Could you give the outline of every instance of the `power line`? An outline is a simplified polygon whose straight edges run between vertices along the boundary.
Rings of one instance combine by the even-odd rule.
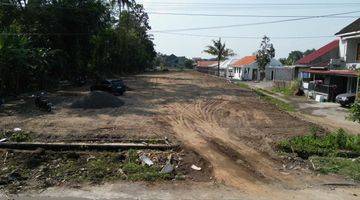
[[[360,11],[354,11],[350,12],[340,13],[324,15],[305,17],[289,19],[263,22],[252,23],[238,24],[220,26],[200,27],[194,28],[174,29],[170,30],[152,31],[155,32],[180,32],[185,31],[202,30],[219,29],[228,28],[239,27],[252,26],[269,24],[273,24],[287,22],[298,21],[310,19],[323,18],[334,16],[344,15],[348,14],[359,13]]]
[[[54,35],[91,35],[96,33],[7,33],[3,32],[2,34],[0,31],[0,35],[11,36],[17,36],[21,35],[20,36],[28,35],[32,36],[31,35],[39,36],[46,35],[51,35],[49,36]]]
[[[323,5],[330,6],[353,6],[360,5],[360,3],[359,2],[337,3],[325,3],[321,2],[307,3],[225,3],[205,2],[163,2],[147,1],[142,3],[157,5],[201,5],[210,6],[208,5],[217,6],[325,6]]]
[[[262,37],[250,36],[228,36],[210,35],[195,34],[183,33],[165,32],[161,31],[163,32],[157,32],[157,33],[173,35],[186,36],[196,37],[213,38],[220,38],[237,39],[262,39]],[[335,36],[329,35],[327,36],[279,36],[269,37],[272,39],[311,39],[328,38],[332,38]]]
[[[307,17],[319,17],[314,15],[313,16],[299,15],[252,15],[224,14],[216,14],[196,13],[183,13],[163,12],[147,12],[148,14],[161,15],[165,15],[184,16],[195,16],[214,17],[236,17],[255,18],[297,18],[302,17],[300,18]],[[360,18],[360,16],[326,16],[322,18]]]

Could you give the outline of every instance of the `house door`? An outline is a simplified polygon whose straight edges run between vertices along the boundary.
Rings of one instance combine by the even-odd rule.
[[[257,69],[253,69],[252,78],[252,80],[257,80],[258,74],[258,70]]]
[[[271,80],[274,80],[274,71],[271,71]]]

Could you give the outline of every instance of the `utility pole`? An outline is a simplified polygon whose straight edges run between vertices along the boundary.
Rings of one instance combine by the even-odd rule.
[[[356,93],[356,101],[359,101],[359,90],[360,76],[360,70],[359,73],[357,77]]]

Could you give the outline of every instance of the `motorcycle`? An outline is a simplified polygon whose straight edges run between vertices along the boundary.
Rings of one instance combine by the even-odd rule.
[[[46,93],[45,92],[41,92],[32,96],[35,98],[34,102],[36,107],[37,107],[41,110],[48,111],[46,112],[51,112],[53,108],[52,102],[51,104],[46,97]]]

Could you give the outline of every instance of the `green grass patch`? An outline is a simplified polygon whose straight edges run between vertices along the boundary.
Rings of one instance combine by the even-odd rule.
[[[162,152],[150,152],[162,161],[156,161],[153,166],[148,166],[141,163],[138,151],[134,150],[121,152],[110,152],[104,153],[100,152],[82,153],[71,152],[67,153],[47,152],[49,151],[39,152],[17,153],[12,152],[8,153],[2,151],[0,154],[5,160],[0,165],[2,170],[0,170],[0,181],[2,188],[7,188],[10,192],[15,193],[26,188],[32,188],[37,189],[60,185],[75,185],[85,183],[96,184],[100,184],[105,182],[121,180],[142,181],[173,180],[177,174],[176,170],[169,174],[161,173],[161,170],[166,161],[168,155]]]
[[[266,94],[267,92],[260,89],[256,89],[255,91],[260,97],[262,99],[272,104],[273,104],[281,110],[289,112],[295,112],[295,107],[293,105],[280,100],[267,95]]]
[[[316,135],[319,130],[315,128],[311,128],[312,133],[308,135],[295,137],[291,139],[283,141],[278,144],[278,148],[283,152],[290,153],[297,153],[298,156],[304,159],[309,159],[313,165],[315,170],[323,174],[339,174],[355,180],[360,181],[360,135],[351,135],[340,129],[337,131],[320,137]],[[357,159],[352,159],[354,157]]]
[[[301,158],[307,158],[314,155],[321,156],[336,156],[340,155],[344,151],[349,151],[355,153],[360,153],[360,135],[351,135],[347,134],[344,130],[341,129],[336,132],[319,137],[314,134],[303,136],[298,136],[291,139],[280,142],[278,146],[281,150],[289,153],[294,152],[298,154]]]
[[[272,92],[284,94],[286,96],[291,96],[293,95],[295,91],[293,90],[291,89],[293,88],[287,87],[283,88],[272,88],[271,90]]]
[[[360,181],[360,159],[336,158],[338,157],[311,157],[310,159],[313,164],[314,164],[315,170],[323,174],[339,174],[357,181]]]
[[[21,131],[2,131],[4,132],[0,132],[0,138],[6,138],[11,142],[30,142],[34,139],[31,136],[31,132]]]
[[[301,81],[299,80],[294,80],[296,81],[292,81],[291,84],[285,87],[274,87],[271,91],[276,93],[280,93],[286,96],[293,96],[298,89],[299,89],[301,85]]]
[[[246,89],[251,89],[250,86],[245,83],[239,82],[235,84],[241,88]]]

